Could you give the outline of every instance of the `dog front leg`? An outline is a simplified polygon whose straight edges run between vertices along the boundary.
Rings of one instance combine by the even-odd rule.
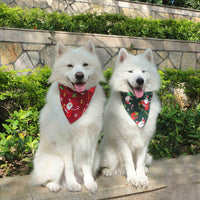
[[[126,172],[127,176],[127,182],[132,184],[133,185],[137,187],[138,183],[138,182],[135,169],[135,165],[134,165],[132,153],[129,147],[125,144],[123,144],[122,146],[121,144],[120,151],[121,149],[121,154],[122,154],[125,165]]]
[[[94,194],[97,190],[98,187],[96,182],[94,180],[92,173],[92,165],[87,164],[83,164],[82,166],[83,176],[84,184],[87,189],[92,193]]]
[[[72,149],[70,148],[66,148],[68,149],[64,152],[67,152],[66,155],[63,156],[65,165],[64,175],[65,175],[66,186],[69,191],[81,191],[81,185],[77,182],[74,172],[73,160],[72,155]]]
[[[141,185],[142,186],[143,186],[147,187],[149,183],[148,180],[148,178],[145,173],[145,158],[147,150],[147,147],[143,147],[145,148],[137,149],[136,154],[136,172],[138,180],[138,181]]]

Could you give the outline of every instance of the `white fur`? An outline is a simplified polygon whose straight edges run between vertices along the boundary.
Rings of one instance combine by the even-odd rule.
[[[153,62],[153,54],[151,49],[147,49],[144,54],[142,54],[135,56],[128,53],[125,49],[121,49],[118,56],[113,74],[110,81],[110,85],[112,89],[110,98],[105,110],[103,131],[104,133],[104,137],[100,147],[100,167],[103,168],[102,173],[106,176],[110,176],[115,174],[126,175],[128,182],[137,187],[138,184],[148,186],[148,179],[145,173],[146,167],[144,166],[151,162],[151,157],[147,154],[149,142],[155,131],[156,127],[156,120],[161,108],[160,103],[156,95],[156,91],[160,88],[160,78],[156,68]],[[144,128],[139,128],[134,121],[133,121],[124,108],[121,99],[120,92],[133,92],[130,86],[137,87],[136,78],[143,78],[144,80],[143,91],[153,91],[153,96],[150,108],[149,118]]]
[[[83,180],[85,186],[90,192],[95,193],[97,189],[97,185],[94,180],[93,175],[96,171],[98,167],[98,154],[96,161],[94,161],[98,137],[102,128],[104,100],[105,101],[102,88],[98,84],[99,81],[104,79],[99,60],[98,60],[93,43],[89,42],[88,44],[77,49],[65,48],[61,42],[57,46],[57,56],[53,70],[53,71],[49,80],[53,82],[47,94],[46,100],[47,102],[41,112],[39,121],[40,125],[40,143],[34,159],[34,170],[32,174],[33,184],[40,185],[45,185],[51,192],[58,192],[63,184],[71,191],[81,191],[81,186],[79,182]],[[73,89],[74,89],[73,84],[75,80],[75,74],[80,71],[84,73],[84,82],[86,82],[86,90],[96,85],[97,85],[95,92],[86,111],[78,120],[71,124],[68,121],[61,107],[60,98],[58,87],[58,82]],[[83,63],[88,63],[88,66],[84,67]],[[69,67],[69,65],[73,65],[73,67]]]

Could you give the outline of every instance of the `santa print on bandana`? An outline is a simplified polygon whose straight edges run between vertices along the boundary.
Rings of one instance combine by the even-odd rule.
[[[143,128],[147,122],[149,113],[151,100],[152,100],[153,94],[152,92],[145,92],[143,96],[144,97],[138,98],[131,93],[122,92],[120,93],[121,95],[122,102],[123,104],[125,109],[130,116],[136,123],[140,128]]]
[[[59,89],[60,93],[60,99],[61,105],[66,116],[70,124],[74,122],[80,118],[86,110],[95,91],[95,88],[97,87],[93,87],[86,91],[79,93],[75,91],[74,91],[70,88],[60,84],[58,84]]]

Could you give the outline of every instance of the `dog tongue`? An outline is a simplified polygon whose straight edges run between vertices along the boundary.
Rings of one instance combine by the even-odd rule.
[[[136,97],[139,98],[141,98],[144,94],[144,90],[143,92],[142,88],[134,88],[134,92]]]
[[[74,84],[75,90],[80,93],[81,92],[85,91],[85,83],[80,83],[82,84]]]

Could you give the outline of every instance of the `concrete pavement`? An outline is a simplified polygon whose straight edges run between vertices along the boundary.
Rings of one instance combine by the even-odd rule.
[[[118,176],[112,177],[105,177],[101,176],[97,178],[96,182],[98,183],[98,192],[94,195],[90,194],[82,185],[82,192],[68,192],[66,188],[61,189],[58,193],[52,193],[48,191],[45,187],[39,187],[31,186],[30,181],[30,176],[8,177],[0,179],[0,199],[3,200],[60,200],[64,199],[69,200],[104,200],[108,199],[123,200],[189,200],[200,200],[200,155],[193,156],[182,156],[176,159],[170,159],[164,160],[154,161],[152,165],[149,169],[149,173],[148,175],[150,183],[147,189],[139,187],[137,189],[127,184],[125,177]]]

